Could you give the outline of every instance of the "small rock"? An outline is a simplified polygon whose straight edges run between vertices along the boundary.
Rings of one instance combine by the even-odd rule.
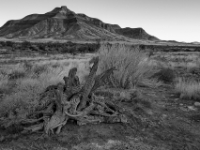
[[[146,109],[142,109],[149,115],[153,115],[154,114],[152,110],[147,108],[144,108]]]
[[[61,147],[53,147],[53,150],[69,150],[67,148]]]
[[[194,106],[200,107],[200,102],[196,102],[195,101]]]
[[[180,106],[183,106],[182,102],[181,104],[180,102]]]
[[[180,93],[180,99],[183,99],[185,96],[186,95],[182,93],[181,95]]]
[[[162,117],[163,120],[167,119],[168,116],[165,114],[163,114]]]
[[[4,136],[0,136],[0,142],[2,142],[6,139],[5,138]]]
[[[198,111],[196,110],[198,109],[193,106],[188,106],[188,109],[192,111]]]
[[[188,109],[184,107],[180,107],[181,110],[186,112],[187,110],[188,112]]]

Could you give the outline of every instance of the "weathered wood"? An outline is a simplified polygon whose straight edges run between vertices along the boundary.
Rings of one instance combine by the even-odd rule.
[[[88,99],[88,95],[89,95],[95,83],[95,80],[94,80],[96,76],[97,68],[98,70],[99,59],[100,58],[96,57],[95,58],[94,57],[90,63],[93,63],[93,65],[89,74],[86,80],[86,82],[82,88],[80,92],[82,98],[81,101],[80,105],[78,109],[79,110],[83,109],[86,105]]]

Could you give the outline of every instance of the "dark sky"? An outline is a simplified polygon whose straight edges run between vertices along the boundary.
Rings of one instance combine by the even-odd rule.
[[[91,17],[99,18],[101,20],[107,23],[118,24],[122,27],[141,27],[145,29],[148,33],[153,35],[161,39],[168,40],[173,40],[190,42],[195,41],[200,41],[200,0],[0,0],[0,27],[7,21],[13,19],[20,19],[30,14],[37,13],[45,13],[55,8],[64,5],[73,11],[77,13],[83,13]]]

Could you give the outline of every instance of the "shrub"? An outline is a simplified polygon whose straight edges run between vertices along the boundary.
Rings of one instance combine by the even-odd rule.
[[[22,71],[20,71],[14,70],[13,72],[8,75],[9,80],[15,80],[20,78],[24,78],[26,75],[26,73]]]
[[[14,45],[14,42],[10,41],[6,41],[5,44],[6,46],[11,47]]]
[[[31,47],[31,43],[28,41],[24,41],[23,43],[22,41],[21,47],[23,48],[27,48]]]
[[[102,45],[99,51],[100,55],[100,61],[99,68],[98,72],[102,72],[111,68],[115,66],[116,70],[113,75],[112,78],[114,81],[115,85],[113,85],[114,87],[119,88],[123,88],[125,89],[132,88],[140,83],[143,79],[147,78],[151,75],[153,70],[151,66],[147,66],[149,65],[145,62],[146,55],[137,48],[134,48],[130,46],[120,45],[116,45],[112,46],[108,45]]]
[[[158,79],[159,80],[164,82],[165,83],[173,83],[176,76],[175,77],[175,73],[174,70],[168,67],[161,67],[158,72],[156,72],[153,76],[153,77]]]
[[[70,62],[66,62],[68,61],[62,63],[64,64],[61,65],[65,66],[69,66],[70,64]]]
[[[46,65],[35,65],[32,69],[33,74],[37,76],[38,76],[43,73],[48,71],[48,66]]]
[[[27,61],[25,61],[23,65],[23,66],[25,70],[25,71],[30,72],[31,71],[33,67],[32,63],[31,63]]]
[[[75,44],[71,41],[67,41],[67,45],[72,45]]]
[[[61,64],[58,62],[55,63],[50,66],[53,68],[57,68],[61,67]]]

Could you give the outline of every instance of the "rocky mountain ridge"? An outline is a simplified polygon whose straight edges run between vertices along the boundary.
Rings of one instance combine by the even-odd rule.
[[[157,38],[148,34],[144,29],[140,28],[122,28],[118,25],[105,23],[98,19],[89,17],[84,14],[77,14],[69,9],[65,6],[60,6],[62,7],[57,7],[51,11],[44,14],[32,14],[27,16],[20,20],[11,20],[4,24],[0,29],[0,37],[13,38],[35,38],[33,39],[40,38],[66,39],[75,40],[77,39],[82,40],[96,40],[96,39],[120,40],[128,38],[134,39],[149,40],[158,40]]]

